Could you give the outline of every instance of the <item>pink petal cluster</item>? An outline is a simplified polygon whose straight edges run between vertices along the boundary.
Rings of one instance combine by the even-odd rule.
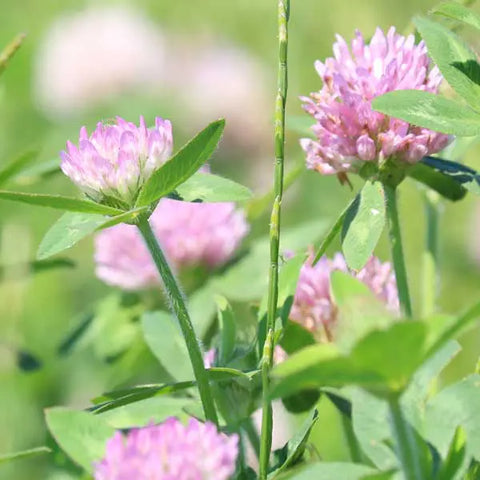
[[[249,229],[243,211],[235,209],[234,203],[191,203],[163,198],[150,218],[152,228],[166,256],[176,269],[189,266],[204,266],[208,268],[214,268],[223,264],[231,258]],[[100,232],[95,239],[95,256],[97,276],[108,284],[119,286],[125,289],[134,290],[160,284],[160,279],[149,253],[135,226],[120,224]]]
[[[227,436],[218,432],[215,426],[208,422],[204,424],[191,418],[187,426],[183,425],[178,419],[171,417],[161,424],[133,430],[125,436],[118,431],[107,443],[105,456],[102,461],[95,465],[94,480],[228,480],[235,471],[238,452],[238,439],[236,435]]]
[[[171,123],[159,117],[155,118],[155,126],[148,129],[142,116],[138,126],[117,116],[115,124],[106,124],[98,123],[96,128],[89,137],[86,127],[81,127],[78,147],[68,140],[66,151],[61,152],[61,170],[90,197],[96,201],[106,201],[130,206],[135,200],[140,188],[151,175],[156,170],[170,158],[173,146]]]
[[[330,276],[332,272],[337,270],[349,273],[363,282],[387,307],[391,311],[397,313],[399,308],[398,292],[394,273],[389,262],[382,263],[378,258],[372,256],[363,269],[356,273],[349,272],[344,257],[338,252],[331,260],[324,256],[312,267],[312,256],[307,260],[301,269],[293,304],[290,314],[291,319],[299,323],[323,340],[332,341],[332,329],[335,325],[337,314],[337,308],[331,296],[330,287]]]
[[[437,67],[430,68],[430,62],[425,44],[421,42],[416,46],[413,34],[406,37],[398,34],[392,26],[386,35],[379,27],[368,45],[358,30],[349,47],[342,37],[338,36],[333,48],[334,58],[327,58],[324,62],[316,61],[315,67],[323,82],[323,88],[309,97],[302,97],[304,110],[317,121],[312,128],[317,140],[302,139],[301,144],[307,155],[307,167],[323,174],[333,174],[358,170],[365,161],[377,162],[390,157],[410,163],[418,162],[423,157],[441,150],[449,143],[449,137],[373,111],[371,105],[372,100],[376,97],[394,90],[414,89],[437,93],[442,77]]]

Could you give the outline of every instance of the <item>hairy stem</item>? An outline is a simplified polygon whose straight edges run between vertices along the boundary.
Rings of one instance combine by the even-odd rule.
[[[170,307],[178,320],[182,333],[186,343],[198,388],[206,419],[218,425],[218,420],[213,397],[203,359],[202,352],[191,322],[183,295],[146,217],[142,217],[138,222],[137,226],[143,237],[163,281],[166,294],[168,298]]]
[[[262,378],[263,400],[262,423],[259,468],[259,480],[266,480],[268,472],[272,435],[272,412],[271,403],[268,398],[269,382],[269,373],[273,360],[275,319],[278,299],[278,277],[281,207],[283,191],[284,175],[285,116],[285,111],[288,83],[287,61],[288,39],[288,22],[290,10],[290,0],[278,0],[278,32],[279,40],[277,93],[275,107],[275,128],[274,135],[275,159],[274,182],[274,200],[271,217],[270,230],[270,260],[266,338],[263,350],[264,354],[262,361]]]
[[[392,258],[396,279],[400,305],[403,314],[408,318],[412,318],[412,309],[408,285],[406,269],[403,249],[401,235],[397,204],[397,193],[395,188],[388,185],[384,185],[384,189],[386,198],[386,208],[389,227],[389,233]]]

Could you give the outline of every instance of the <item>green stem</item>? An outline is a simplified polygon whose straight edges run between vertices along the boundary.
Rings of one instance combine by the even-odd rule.
[[[271,349],[273,346],[273,329],[269,329],[265,342],[261,363],[262,385],[263,389],[262,394],[262,419],[260,445],[259,462],[259,479],[263,480],[267,479],[272,440],[273,420],[273,413],[268,391],[269,379],[269,372],[271,367],[272,357]]]
[[[275,120],[274,141],[275,159],[274,182],[274,199],[271,217],[270,230],[270,262],[267,313],[266,338],[263,350],[264,354],[262,361],[262,382],[263,400],[262,423],[259,466],[259,480],[266,480],[268,471],[272,439],[272,412],[271,403],[268,397],[269,383],[269,373],[273,360],[275,319],[278,299],[278,276],[280,233],[280,218],[284,181],[285,114],[288,83],[287,56],[288,46],[288,24],[290,9],[290,0],[278,0],[278,64],[277,93],[275,105]]]
[[[403,471],[406,480],[423,480],[421,463],[412,428],[405,420],[402,413],[398,397],[394,397],[389,400],[389,408],[398,457],[402,466]]]
[[[412,318],[412,310],[406,272],[399,220],[397,204],[397,197],[396,188],[384,184],[384,189],[386,197],[386,208],[389,226],[389,233],[393,266],[394,266],[400,305],[403,314],[408,318]]]
[[[438,287],[438,240],[439,218],[439,195],[435,192],[429,190],[425,192],[424,197],[425,210],[427,226],[426,233],[425,249],[423,255],[422,268],[423,272],[422,305],[422,317],[426,317],[434,313]]]
[[[143,237],[163,281],[166,294],[168,298],[171,310],[177,318],[186,343],[198,388],[206,419],[218,425],[218,420],[213,397],[207,374],[205,367],[201,349],[188,313],[183,295],[153,232],[149,223],[148,218],[143,216],[139,220],[137,226]]]

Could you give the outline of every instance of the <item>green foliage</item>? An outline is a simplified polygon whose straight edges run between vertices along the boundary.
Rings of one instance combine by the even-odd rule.
[[[437,449],[443,458],[447,458],[451,442],[455,435],[457,429],[460,425],[464,429],[467,440],[466,451],[469,458],[473,457],[478,460],[480,456],[480,397],[479,393],[480,383],[480,375],[472,374],[464,379],[443,389],[428,402],[425,414],[425,436]]]
[[[445,2],[438,5],[433,8],[432,13],[440,15],[457,21],[462,22],[480,31],[480,17],[477,13],[472,10],[461,4],[456,2]]]
[[[10,462],[21,459],[29,458],[34,457],[38,455],[42,455],[51,452],[51,449],[45,446],[33,448],[26,450],[20,451],[12,453],[0,455],[0,464]]]
[[[73,461],[84,468],[88,472],[92,472],[94,462],[99,461],[103,457],[105,448],[106,441],[113,436],[115,429],[98,417],[86,412],[72,410],[60,407],[52,408],[46,410],[45,415],[47,425],[50,432],[56,441]]]
[[[360,270],[366,263],[372,254],[376,246],[385,225],[385,198],[382,186],[380,182],[375,182],[367,181],[364,186],[347,212],[343,223],[342,236],[342,249],[348,266],[355,270]]]
[[[445,198],[452,201],[460,200],[465,197],[467,190],[456,181],[444,173],[436,171],[423,163],[419,162],[411,166],[407,171],[408,176],[434,190]]]
[[[106,215],[118,215],[124,212],[121,210],[111,207],[86,200],[55,195],[15,192],[3,190],[0,190],[0,200],[7,200],[24,203],[36,206],[42,206],[67,211]]]
[[[146,426],[152,423],[160,423],[164,421],[169,417],[174,416],[182,419],[186,419],[185,409],[197,404],[196,400],[191,398],[170,396],[166,394],[158,396],[136,400],[114,408],[97,412],[97,417],[117,429],[123,429]]]
[[[216,175],[201,172],[197,172],[176,188],[175,192],[183,201],[191,201],[200,200],[206,202],[243,202],[249,200],[252,196],[252,192],[248,188],[233,181]]]
[[[159,396],[177,393],[194,386],[194,381],[181,382],[166,384],[162,384],[142,385],[131,388],[107,392],[91,401],[96,405],[90,409],[93,413],[98,414],[149,398],[153,396]]]
[[[440,24],[424,17],[415,17],[414,20],[415,25],[422,36],[427,46],[429,54],[432,58],[449,84],[459,95],[465,99],[472,108],[478,111],[480,108],[480,66],[478,62],[477,55],[467,46],[465,42],[452,31]],[[468,135],[468,133],[463,133],[463,135]]]
[[[432,169],[434,169],[455,182],[463,189],[471,192],[477,195],[480,195],[480,176],[474,169],[456,162],[434,157],[425,157],[422,160],[422,164],[428,165]]]
[[[70,248],[84,238],[96,231],[111,227],[120,223],[125,223],[133,221],[140,215],[149,209],[143,207],[111,217],[107,217],[100,215],[84,213],[68,212],[62,215],[52,226],[46,233],[39,246],[37,253],[37,258],[41,260],[49,257]]]
[[[350,353],[342,354],[332,344],[318,345],[305,348],[274,368],[272,373],[274,381],[272,392],[272,397],[284,397],[303,389],[331,386],[337,387],[349,384],[359,385],[380,396],[389,396],[401,393],[407,386],[412,375],[424,359],[427,329],[423,322],[410,321],[391,324],[387,329],[372,331],[359,340],[352,348]]]
[[[290,468],[300,461],[304,454],[309,437],[312,429],[318,420],[318,412],[315,408],[307,417],[300,428],[287,444],[281,449],[274,452],[275,455],[278,459],[278,464],[268,476],[268,480],[272,480],[278,477],[281,473]]]
[[[194,378],[193,371],[189,359],[186,345],[178,325],[171,314],[161,311],[149,312],[144,314],[141,321],[143,333],[147,344],[153,353],[168,373],[177,381],[187,381]]]
[[[161,167],[155,171],[143,187],[137,199],[136,206],[147,206],[173,191],[180,185],[196,173],[199,168],[210,158],[216,148],[224,129],[225,124],[225,120],[218,120],[210,124],[198,134]]]
[[[220,343],[218,351],[218,360],[220,365],[226,365],[233,355],[236,343],[236,326],[234,314],[231,307],[225,297],[217,296],[216,300],[217,306],[220,335]]]
[[[480,114],[470,108],[455,101],[428,92],[416,90],[400,90],[389,92],[374,99],[371,105],[375,110],[420,126],[444,133],[462,136],[472,136],[480,134]]]

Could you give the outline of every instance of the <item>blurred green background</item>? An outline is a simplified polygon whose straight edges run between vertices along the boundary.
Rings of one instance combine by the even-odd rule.
[[[227,135],[214,160],[212,168],[248,185],[258,193],[268,191],[272,174],[272,119],[276,77],[276,2],[272,0],[176,0],[99,1],[3,0],[0,18],[0,45],[5,45],[19,32],[27,32],[27,39],[0,79],[0,166],[28,149],[40,149],[37,164],[56,160],[67,139],[76,140],[79,128],[119,114],[135,122],[142,113],[150,123],[156,114],[172,119],[177,147],[197,130],[225,112],[228,124]],[[59,212],[0,202],[0,425],[0,454],[44,444],[47,436],[43,418],[43,408],[54,405],[87,406],[89,398],[118,385],[156,378],[150,355],[143,350],[135,361],[105,362],[89,347],[71,356],[59,356],[57,349],[67,333],[112,290],[95,278],[91,239],[66,253],[76,266],[31,274],[20,266],[33,259],[40,240]],[[380,0],[360,1],[292,0],[290,34],[288,115],[302,115],[298,97],[322,87],[312,63],[330,55],[335,32],[349,40],[357,27],[369,38],[377,25],[385,29],[394,24],[402,32],[414,14],[425,12],[437,2],[428,0]],[[108,90],[109,71],[106,65],[99,65],[97,52],[107,40],[95,23],[91,28],[74,26],[67,20],[100,7],[128,8],[128,15],[139,16],[161,35],[162,52],[145,51],[153,70],[143,73],[147,82]],[[457,204],[444,204],[441,228],[442,281],[439,285],[439,302],[443,312],[456,312],[479,298],[480,266],[472,260],[472,248],[480,258],[479,227],[474,225],[475,201],[470,197]],[[352,193],[333,178],[306,171],[286,195],[284,223],[288,227],[313,218],[333,220]],[[406,181],[401,190],[400,202],[411,287],[417,308],[421,292],[421,259],[424,230],[424,216],[419,187]],[[345,452],[336,417],[330,409],[324,407],[315,433],[321,455],[326,459],[341,459]],[[62,470],[52,467],[51,457],[43,457],[0,467],[0,479],[71,478]],[[53,106],[48,103],[70,81],[80,84],[91,76],[100,80],[99,90],[92,79],[95,101],[77,100],[80,106]],[[40,182],[25,176],[8,186],[13,189],[76,195],[76,191],[61,174],[46,175]],[[479,330],[462,339],[465,347],[444,378],[446,382],[473,369],[479,353]],[[289,132],[287,143],[287,169],[303,159],[296,132]],[[214,66],[199,83],[199,66],[207,62],[211,49],[228,61],[217,71]],[[60,28],[55,40],[65,52],[57,59],[46,51],[51,28]],[[252,236],[264,235],[269,227],[267,214],[252,225]],[[479,151],[473,146],[464,161],[480,169]],[[389,258],[385,238],[376,252],[383,259]],[[24,352],[22,363],[18,361],[19,352]],[[119,45],[130,43],[118,38]]]

